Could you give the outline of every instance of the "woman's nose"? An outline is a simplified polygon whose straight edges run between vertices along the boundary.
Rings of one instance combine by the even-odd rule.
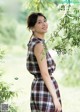
[[[44,27],[46,24],[46,22],[43,22]]]

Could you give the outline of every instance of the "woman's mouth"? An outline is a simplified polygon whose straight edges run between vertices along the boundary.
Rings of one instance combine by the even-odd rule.
[[[45,30],[48,28],[44,27],[41,29]]]

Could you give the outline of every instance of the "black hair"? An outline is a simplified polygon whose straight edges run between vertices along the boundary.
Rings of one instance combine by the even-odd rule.
[[[31,29],[32,26],[33,28],[35,24],[36,24],[38,16],[43,16],[46,20],[46,17],[41,13],[36,13],[35,12],[31,13],[28,17],[27,21],[27,25],[28,29]]]

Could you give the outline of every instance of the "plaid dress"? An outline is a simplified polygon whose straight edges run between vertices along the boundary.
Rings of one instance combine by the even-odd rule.
[[[27,58],[26,62],[27,60],[26,64],[27,70],[35,77],[32,83],[31,90],[31,97],[30,102],[31,112],[55,112],[55,108],[54,104],[52,100],[52,97],[45,84],[41,76],[40,70],[38,65],[37,60],[34,54],[34,48],[36,44],[41,43],[43,44],[46,52],[45,53],[47,61],[48,71],[50,75],[51,79],[56,91],[57,96],[61,104],[60,94],[57,82],[56,81],[54,78],[53,76],[52,78],[52,73],[53,73],[56,67],[56,65],[54,61],[51,57],[47,49],[44,39],[36,38],[37,37],[33,38],[29,41],[28,46]]]

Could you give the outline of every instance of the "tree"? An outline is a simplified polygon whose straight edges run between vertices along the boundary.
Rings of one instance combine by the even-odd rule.
[[[59,21],[58,26],[57,24],[57,29],[54,31],[53,32],[50,39],[51,39],[51,40],[53,44],[53,49],[55,49],[60,52],[66,53],[67,51],[71,51],[72,48],[76,46],[79,47],[80,45],[80,16],[79,18],[80,11],[77,7],[73,6],[69,6],[70,5],[66,6],[63,6],[68,9],[66,10],[64,15]]]
[[[2,69],[1,68],[0,66],[0,106],[7,101],[17,95],[17,93],[10,90],[10,86],[5,82],[1,80],[1,76],[2,77],[4,73]],[[5,55],[5,51],[1,48],[0,49],[0,65],[1,67],[2,59],[3,59]],[[14,106],[10,104],[8,110],[9,108],[9,112],[13,112],[13,108],[15,112],[17,112],[17,107]],[[2,111],[0,107],[0,112]]]
[[[14,43],[14,41],[16,38],[16,28],[15,21],[11,20],[9,16],[10,15],[7,15],[5,7],[0,5],[0,43],[10,44]]]

